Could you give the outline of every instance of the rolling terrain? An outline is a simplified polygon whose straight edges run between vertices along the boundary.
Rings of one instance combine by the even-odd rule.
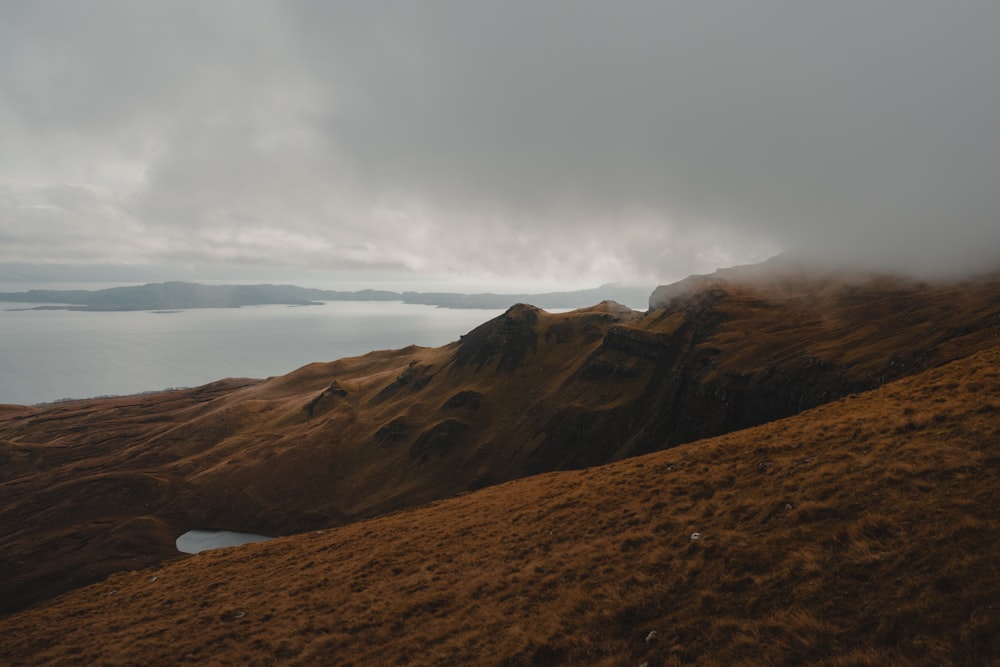
[[[1000,534],[996,510],[1000,493],[1000,347],[994,347],[866,393],[837,400],[794,417],[586,470],[546,473],[400,512],[268,542],[179,558],[150,569],[127,572],[0,620],[0,659],[6,664],[290,664],[673,665],[802,664],[835,665],[989,665],[1000,659],[1000,575],[996,557]]]
[[[969,598],[996,589],[997,575],[969,551],[995,552],[997,376],[990,370],[1000,344],[1000,276],[936,285],[883,275],[864,277],[750,267],[690,279],[655,291],[646,314],[609,303],[555,315],[522,303],[443,348],[405,348],[309,366],[268,380],[230,379],[186,391],[33,406],[0,406],[0,605],[9,613],[122,571],[114,581],[138,581],[176,553],[172,540],[190,528],[217,528],[302,537],[180,560],[163,568],[224,591],[204,595],[228,605],[254,592],[219,584],[196,563],[298,575],[292,560],[308,561],[300,575],[338,582],[321,595],[340,611],[328,611],[322,635],[284,649],[260,639],[269,631],[288,637],[289,623],[304,622],[297,595],[261,625],[210,659],[244,663],[242,650],[258,641],[254,662],[309,660],[328,651],[365,662],[395,662],[404,654],[422,665],[497,655],[497,664],[615,663],[648,657],[655,664],[739,655],[734,647],[791,631],[775,629],[802,620],[801,639],[786,637],[769,650],[875,665],[885,650],[919,662],[920,647],[900,648],[910,616],[879,636],[864,634],[889,601],[885,576],[905,577],[906,554],[932,544],[925,569],[914,571],[910,589],[925,585],[927,598],[956,595],[965,620],[937,614],[971,643],[965,653],[930,627],[931,655],[951,655],[968,664],[996,649],[979,625],[996,630],[996,618]],[[443,647],[432,654],[359,652],[345,613],[371,602],[352,584],[366,567],[378,576],[379,609],[406,624],[440,626],[443,640],[411,635],[412,642]],[[855,541],[877,551],[867,583],[879,593],[866,612],[841,609],[831,571],[854,559]],[[435,594],[409,611],[397,607],[423,598],[412,572],[427,566],[480,582],[464,603]],[[6,659],[54,656],[70,644],[45,648],[34,635],[49,606],[3,619],[17,640]],[[939,553],[949,542],[914,532],[922,498],[946,507],[926,528],[945,536],[949,520],[964,525],[962,552]],[[802,610],[768,626],[763,620],[784,608],[767,595],[799,595],[795,577],[819,577]],[[482,615],[493,630],[524,613],[519,638],[485,639],[476,628],[447,629],[448,624]],[[733,559],[758,559],[729,591],[719,583]],[[592,629],[579,643],[544,620],[550,606],[553,618]],[[572,528],[563,541],[530,542],[543,525]],[[190,603],[177,587],[156,603],[179,609]],[[799,489],[781,504],[770,495],[779,471],[782,487]],[[153,662],[174,662],[188,653],[168,654],[151,639]],[[365,618],[381,633],[399,630],[371,610]],[[633,645],[638,626],[657,630],[659,640]],[[934,485],[931,465],[964,470]],[[777,536],[805,546],[779,558]],[[963,557],[955,585],[935,583]],[[173,637],[145,613],[151,637]],[[857,502],[885,497],[868,518]],[[711,655],[689,643],[701,633],[710,640]],[[144,647],[125,622],[120,640]],[[55,604],[83,604],[88,588]],[[696,614],[735,622],[725,631]],[[103,658],[132,662],[123,646]],[[649,522],[667,516],[669,539]],[[604,590],[604,603],[572,598]],[[681,563],[686,553],[697,555],[695,570]],[[640,578],[623,568],[637,563],[646,569]],[[781,453],[826,464],[795,464]],[[980,592],[952,590],[976,580]],[[452,581],[426,572],[420,581]],[[759,649],[749,661],[778,655]],[[679,469],[680,456],[701,463]],[[572,572],[559,569],[579,555]]]

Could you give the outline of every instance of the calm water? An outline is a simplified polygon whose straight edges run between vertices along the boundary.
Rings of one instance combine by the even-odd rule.
[[[277,305],[231,309],[200,309],[168,313],[130,312],[9,311],[29,304],[0,303],[0,403],[32,404],[62,399],[124,394],[168,388],[196,386],[226,377],[266,377],[284,374],[313,361],[328,361],[381,349],[397,349],[409,345],[442,346],[504,311],[498,310],[456,310],[390,302],[330,302],[320,306],[293,307]]]
[[[191,530],[178,537],[175,543],[177,550],[183,553],[194,554],[203,551],[271,540],[274,538],[256,534],[231,531],[199,530]]]

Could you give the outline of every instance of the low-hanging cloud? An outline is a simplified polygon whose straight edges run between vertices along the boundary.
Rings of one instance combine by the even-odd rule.
[[[147,4],[108,1],[91,3],[8,3],[0,11],[0,134],[0,233],[5,239],[0,261],[239,261],[337,268],[393,267],[467,275],[530,275],[570,281],[661,280],[789,250],[833,260],[925,271],[979,270],[1000,260],[1000,122],[1000,44],[993,36],[1000,5],[968,2],[760,3],[412,3],[236,2]]]

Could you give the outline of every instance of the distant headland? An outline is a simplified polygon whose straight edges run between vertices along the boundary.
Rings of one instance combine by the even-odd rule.
[[[490,293],[470,294],[439,292],[399,292],[367,289],[355,291],[326,290],[288,285],[261,284],[253,285],[209,285],[187,282],[174,281],[94,290],[59,290],[35,289],[19,292],[0,293],[0,301],[16,303],[38,304],[25,309],[54,309],[88,311],[142,311],[208,308],[233,308],[262,305],[288,305],[297,306],[320,305],[326,301],[395,301],[448,308],[492,309],[509,307],[517,302],[526,302],[541,308],[580,308],[607,300],[629,305],[643,304],[647,301],[651,289],[608,284],[592,289],[534,294],[498,294]]]

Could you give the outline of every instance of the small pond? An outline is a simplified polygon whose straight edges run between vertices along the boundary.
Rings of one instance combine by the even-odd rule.
[[[274,538],[256,534],[221,530],[191,530],[178,537],[176,541],[177,550],[184,553],[193,554],[208,550],[226,547],[239,546],[244,544],[267,541]]]

